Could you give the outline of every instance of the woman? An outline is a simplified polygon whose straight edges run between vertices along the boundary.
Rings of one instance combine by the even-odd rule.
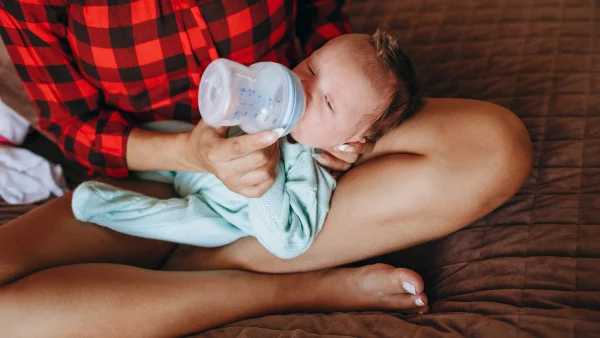
[[[70,195],[53,201],[0,228],[0,325],[8,336],[96,334],[106,336],[181,335],[206,329],[246,317],[286,311],[388,309],[427,312],[422,280],[415,272],[383,265],[316,271],[406,248],[452,233],[494,209],[519,190],[531,167],[531,147],[524,126],[513,114],[498,106],[478,101],[429,99],[420,113],[372,145],[346,144],[343,150],[329,149],[321,164],[333,170],[346,171],[354,161],[359,164],[340,179],[323,229],[310,249],[300,257],[282,262],[249,237],[219,249],[194,248],[127,236],[77,222],[70,211]],[[213,58],[226,57],[246,64],[270,60],[291,66],[300,60],[292,28],[304,53],[309,54],[327,40],[348,31],[337,1],[241,1],[203,1],[147,0],[120,2],[6,1],[0,4],[0,32],[28,92],[40,114],[40,127],[51,134],[67,155],[97,172],[119,178],[127,177],[129,170],[205,170],[216,174],[230,189],[250,197],[262,194],[273,183],[271,166],[238,167],[230,159],[249,159],[263,153],[272,142],[263,139],[270,132],[223,140],[223,129],[214,129],[200,121],[190,134],[163,134],[142,130],[135,126],[152,120],[173,119],[198,122],[196,91],[202,70]],[[112,183],[159,197],[173,196],[164,186],[127,180]],[[263,274],[255,272],[290,273],[285,275]]]

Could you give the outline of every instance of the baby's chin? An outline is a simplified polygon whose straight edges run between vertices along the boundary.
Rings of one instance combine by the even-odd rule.
[[[337,146],[339,139],[338,135],[333,134],[322,127],[322,125],[318,126],[314,125],[312,120],[306,119],[304,115],[299,121],[292,131],[291,130],[290,135],[296,142],[312,148],[324,149]],[[338,144],[343,144],[343,142]]]
[[[308,139],[303,136],[306,136],[302,132],[297,129],[299,128],[296,128],[292,130],[289,135],[292,137],[295,142],[308,146],[313,147],[311,144],[306,144],[308,143],[306,142],[311,143],[311,141],[309,137]]]

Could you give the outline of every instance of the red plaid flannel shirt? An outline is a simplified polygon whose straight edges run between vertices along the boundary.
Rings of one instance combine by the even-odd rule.
[[[213,0],[2,0],[0,4],[0,34],[30,97],[39,112],[39,128],[53,136],[66,155],[93,170],[115,177],[126,177],[128,173],[126,162],[126,146],[129,133],[136,124],[157,120],[181,120],[196,123],[200,118],[197,102],[197,90],[203,70],[214,59],[224,57],[247,65],[260,61],[275,61],[291,67],[300,60],[294,48],[295,35],[307,55],[333,37],[349,32],[349,26],[341,10],[344,1],[327,0]]]

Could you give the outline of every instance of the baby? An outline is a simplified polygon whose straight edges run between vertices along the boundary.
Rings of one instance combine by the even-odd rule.
[[[246,198],[227,189],[223,183],[210,173],[168,172],[146,172],[137,174],[143,178],[173,184],[181,198],[161,200],[94,181],[84,183],[75,190],[73,197],[73,212],[77,219],[98,224],[130,235],[204,247],[224,246],[248,235],[254,236],[271,252],[279,258],[288,259],[298,256],[308,249],[324,223],[330,200],[336,181],[327,171],[315,162],[315,148],[327,148],[351,142],[374,141],[415,113],[421,101],[417,95],[418,79],[411,62],[391,36],[378,30],[374,35],[350,34],[333,39],[297,66],[294,71],[300,79],[306,95],[306,110],[288,138],[280,139],[280,155],[275,183],[261,198]],[[242,133],[238,128],[231,128],[229,137]]]

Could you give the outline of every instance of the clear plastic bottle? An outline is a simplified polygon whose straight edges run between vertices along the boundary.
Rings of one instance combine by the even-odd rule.
[[[225,59],[217,59],[210,63],[203,73],[200,84],[198,99],[199,107],[202,118],[209,124],[215,126],[232,126],[239,125],[242,130],[249,134],[280,128],[284,129],[284,135],[289,134],[298,122],[306,106],[304,91],[297,75],[289,69],[279,64],[272,62],[260,62],[247,67],[241,64]]]

